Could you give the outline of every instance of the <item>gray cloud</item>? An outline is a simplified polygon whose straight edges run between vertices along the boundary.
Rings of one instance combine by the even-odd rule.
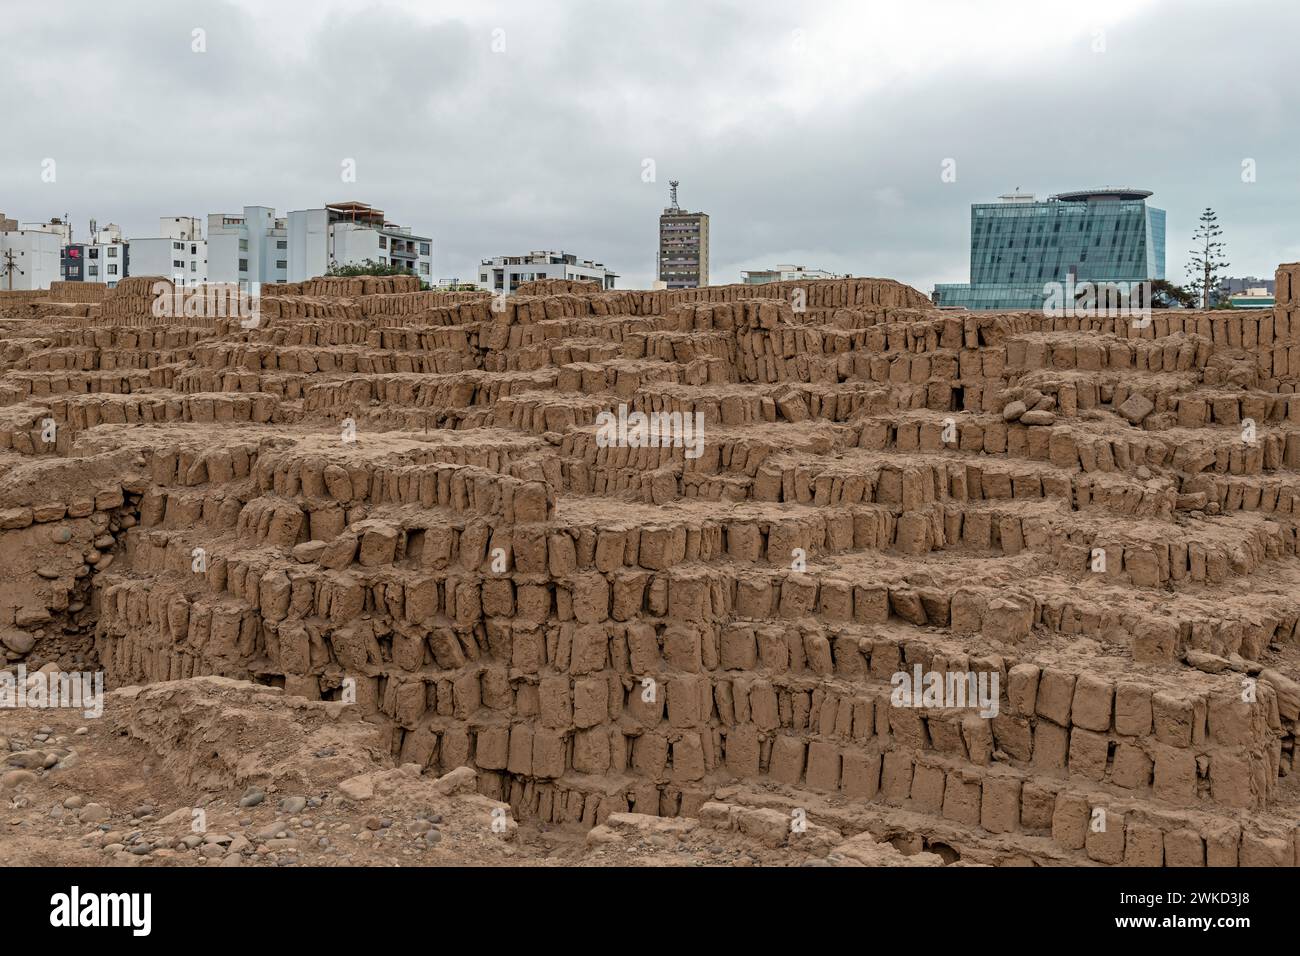
[[[1034,2],[877,4],[732,2],[397,3],[55,3],[10,6],[0,44],[5,149],[0,154],[0,209],[25,221],[69,213],[81,235],[89,218],[119,222],[130,236],[152,236],[159,215],[204,215],[258,203],[286,211],[343,199],[371,201],[398,221],[434,236],[437,275],[469,277],[482,256],[556,247],[600,260],[622,273],[624,285],[647,285],[653,276],[656,224],[670,177],[682,180],[682,203],[711,213],[713,282],[735,281],[740,269],[791,261],[858,274],[893,276],[922,288],[967,278],[969,206],[1018,185],[1041,194],[1111,182],[1146,187],[1169,213],[1168,272],[1181,282],[1195,218],[1206,204],[1219,210],[1234,274],[1270,274],[1277,262],[1300,259],[1300,179],[1293,174],[1300,145],[1292,37],[1300,33],[1300,10],[1289,2],[1098,4],[1084,14]],[[57,183],[40,182],[44,157],[58,161]],[[207,53],[191,53],[191,30],[207,30]],[[338,178],[345,157],[357,162],[356,184]],[[956,160],[957,182],[942,183],[939,165]],[[1242,183],[1241,163],[1257,162],[1258,182]],[[657,182],[640,179],[645,158],[656,161]],[[496,29],[504,30],[505,52],[491,50]],[[1104,31],[1105,52],[1093,52],[1098,30]]]

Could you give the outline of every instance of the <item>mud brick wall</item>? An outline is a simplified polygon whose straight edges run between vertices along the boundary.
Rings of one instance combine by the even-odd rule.
[[[851,832],[920,835],[987,862],[1293,865],[1296,861],[1296,732],[1300,709],[1300,573],[1296,553],[1300,449],[1291,286],[1271,314],[1166,312],[1137,325],[1128,317],[937,312],[915,289],[874,279],[662,291],[527,288],[496,309],[489,293],[436,293],[390,278],[327,279],[262,289],[260,323],[152,319],[152,280],[135,278],[79,313],[8,323],[0,358],[0,552],[33,600],[0,612],[24,661],[91,655],[115,685],[215,674],[261,681],[310,698],[351,700],[386,731],[394,757],[441,772],[472,765],[482,791],[544,821],[594,824],[619,811],[732,818],[715,803],[721,791],[804,806]],[[893,679],[915,669],[998,676],[997,714],[972,706],[896,706]],[[596,433],[601,412],[701,414],[704,446],[609,444]],[[74,523],[64,565],[52,561],[53,529]]]
[[[520,283],[516,291],[519,295],[548,295],[602,291],[603,286],[599,281],[593,280],[588,281],[557,279],[546,279]]]
[[[71,302],[86,303],[102,301],[111,291],[105,283],[93,282],[77,282],[55,281],[50,284],[49,297],[53,302]]]

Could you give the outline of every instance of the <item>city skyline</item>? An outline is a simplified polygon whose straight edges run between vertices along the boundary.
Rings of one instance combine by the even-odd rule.
[[[348,198],[400,211],[402,221],[434,239],[434,278],[472,280],[481,259],[505,249],[570,249],[607,263],[625,287],[649,287],[655,278],[656,222],[668,199],[668,179],[681,180],[681,205],[711,214],[711,282],[740,281],[740,273],[782,262],[811,263],[835,272],[896,278],[922,290],[967,279],[969,207],[1016,187],[1042,195],[1114,182],[1143,182],[1168,214],[1168,277],[1181,284],[1196,217],[1207,204],[1218,210],[1234,275],[1269,275],[1277,262],[1300,258],[1300,241],[1286,231],[1300,209],[1300,184],[1287,174],[1295,136],[1285,120],[1298,98],[1282,59],[1259,55],[1300,13],[1282,4],[1247,4],[1275,29],[1251,43],[1222,36],[1211,4],[1099,4],[1079,14],[1008,1],[973,12],[948,3],[930,4],[931,28],[964,44],[927,42],[921,20],[842,5],[771,8],[771,16],[742,19],[740,4],[693,10],[658,4],[636,8],[644,22],[634,36],[583,12],[583,3],[546,7],[553,17],[527,18],[507,5],[283,4],[266,11],[244,2],[212,2],[118,19],[85,4],[57,2],[8,14],[22,47],[5,48],[11,85],[10,147],[0,159],[7,190],[0,208],[22,222],[69,215],[80,232],[88,219],[121,224],[124,235],[152,235],[158,215],[196,216],[257,203],[288,211]],[[85,78],[58,65],[66,60],[92,65],[98,98],[121,109],[83,109],[73,92]],[[1212,84],[1186,51],[1208,42],[1223,65]],[[1204,127],[1205,116],[1230,116],[1231,136]],[[960,92],[973,84],[988,107],[974,112]],[[367,68],[336,70],[344,60]]]

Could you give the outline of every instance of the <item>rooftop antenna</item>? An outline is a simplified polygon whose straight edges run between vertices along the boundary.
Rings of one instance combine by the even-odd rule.
[[[671,209],[678,210],[679,208],[678,204],[677,189],[679,185],[679,181],[673,179],[670,184]]]

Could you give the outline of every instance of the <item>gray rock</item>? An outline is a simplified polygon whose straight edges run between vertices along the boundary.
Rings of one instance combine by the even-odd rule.
[[[1225,658],[1205,652],[1190,648],[1185,651],[1184,659],[1190,666],[1207,673],[1215,674],[1223,672],[1229,668],[1230,662]]]
[[[0,643],[10,650],[19,655],[24,655],[30,652],[34,647],[36,639],[33,635],[23,631],[10,628],[6,628],[0,635]]]
[[[292,815],[300,813],[307,807],[307,799],[300,796],[290,796],[282,799],[279,804],[279,808],[280,812]]]
[[[110,816],[109,810],[103,806],[97,803],[92,803],[85,806],[80,812],[78,818],[82,822],[95,823],[107,820]]]

